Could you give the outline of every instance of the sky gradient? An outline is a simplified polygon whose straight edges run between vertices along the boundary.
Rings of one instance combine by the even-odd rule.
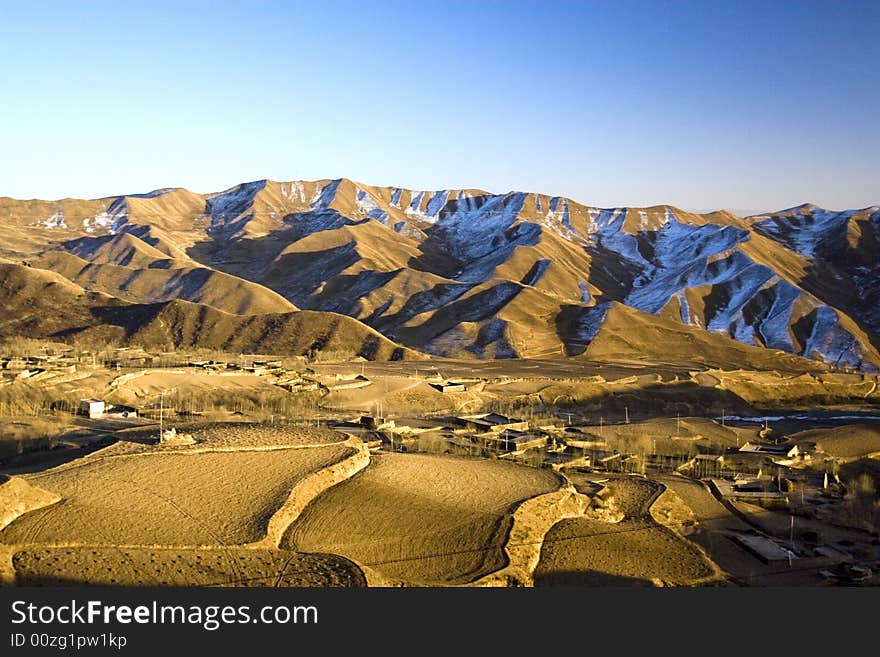
[[[751,213],[811,202],[834,210],[880,204],[880,1],[517,2],[127,2],[0,2],[0,195],[21,198],[101,197],[179,185],[203,194],[260,178],[282,180],[348,177],[367,184],[429,189],[473,187],[495,192],[517,190],[562,195],[598,207],[670,204],[697,211],[722,208]]]

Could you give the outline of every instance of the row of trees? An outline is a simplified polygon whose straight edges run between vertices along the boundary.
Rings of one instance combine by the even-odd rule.
[[[163,395],[161,400],[157,397],[148,407],[148,414],[157,415],[161,404],[164,413],[186,416],[195,415],[208,415],[226,413],[238,413],[258,421],[271,420],[313,418],[320,415],[320,392],[291,393],[279,388],[275,390],[240,390],[232,391],[220,389],[191,389],[183,391],[173,390]]]

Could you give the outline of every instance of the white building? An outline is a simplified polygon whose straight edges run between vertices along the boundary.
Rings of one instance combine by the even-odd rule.
[[[80,403],[80,413],[91,418],[98,418],[103,416],[105,411],[105,403],[104,401],[92,398],[83,400]]]

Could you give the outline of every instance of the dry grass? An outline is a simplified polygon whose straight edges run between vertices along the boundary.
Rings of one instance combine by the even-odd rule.
[[[795,442],[811,441],[816,443],[816,447],[830,456],[847,459],[863,457],[875,453],[880,453],[880,424],[854,424],[831,428],[816,429],[799,432],[790,438]]]
[[[4,417],[0,430],[0,462],[18,455],[34,451],[53,449],[58,437],[74,429],[69,416],[43,416],[23,417]]]
[[[546,535],[539,564],[535,574],[535,585],[541,586],[579,585],[584,586],[649,586],[657,584],[685,585],[714,574],[713,568],[696,548],[667,529],[647,520],[628,520],[615,524],[581,518],[560,521]]]
[[[10,477],[6,475],[0,475],[0,531],[20,516],[36,509],[55,503],[59,499],[57,495],[41,489],[30,484],[21,477]]]
[[[342,442],[346,437],[330,429],[299,426],[243,422],[190,423],[166,422],[166,428],[173,426],[181,432],[191,434],[197,441],[191,445],[164,445],[159,448],[163,452],[169,451],[198,452],[209,450],[244,450],[331,445]],[[157,451],[157,447],[151,444],[141,444],[121,441],[118,445],[101,452],[101,455],[132,453],[144,453]],[[118,432],[120,437],[131,441],[153,439],[158,436],[158,429],[154,427],[147,429],[131,429]]]
[[[305,510],[286,537],[283,545],[307,552],[329,552],[343,555],[378,572],[386,579],[414,584],[456,584],[469,582],[504,565],[503,546],[512,510],[518,502],[558,488],[559,481],[548,472],[500,462],[413,454],[387,454],[376,457],[369,467],[348,481],[329,490]]]
[[[269,518],[283,504],[294,485],[304,477],[353,453],[351,449],[341,446],[269,451],[206,453],[167,453],[84,459],[50,472],[28,477],[29,481],[64,498],[58,504],[26,515],[10,525],[0,536],[1,541],[8,544],[187,545],[230,545],[257,541],[264,537]]]
[[[663,489],[659,484],[642,478],[621,476],[610,478],[602,495],[606,502],[624,515],[622,523],[612,523],[586,518],[566,519],[556,524],[546,535],[541,553],[541,559],[533,575],[537,586],[581,585],[588,586],[618,586],[686,585],[713,575],[716,571],[697,548],[654,520],[649,511]]]
[[[365,585],[363,574],[351,561],[334,555],[298,554],[279,550],[227,549],[161,549],[86,547],[36,548],[17,552],[13,558],[17,585],[28,586],[95,585],[114,586],[271,586],[294,587],[356,587]]]

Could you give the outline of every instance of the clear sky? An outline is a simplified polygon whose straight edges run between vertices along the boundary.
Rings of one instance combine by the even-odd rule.
[[[689,209],[769,210],[810,202],[838,210],[880,203],[880,1],[639,1],[493,1],[151,2],[28,2],[0,0],[0,195],[22,198],[99,197],[177,185],[206,193],[254,179],[290,180],[347,177],[369,184],[428,189],[474,187],[496,192],[518,190],[563,195],[597,206],[672,204]]]

